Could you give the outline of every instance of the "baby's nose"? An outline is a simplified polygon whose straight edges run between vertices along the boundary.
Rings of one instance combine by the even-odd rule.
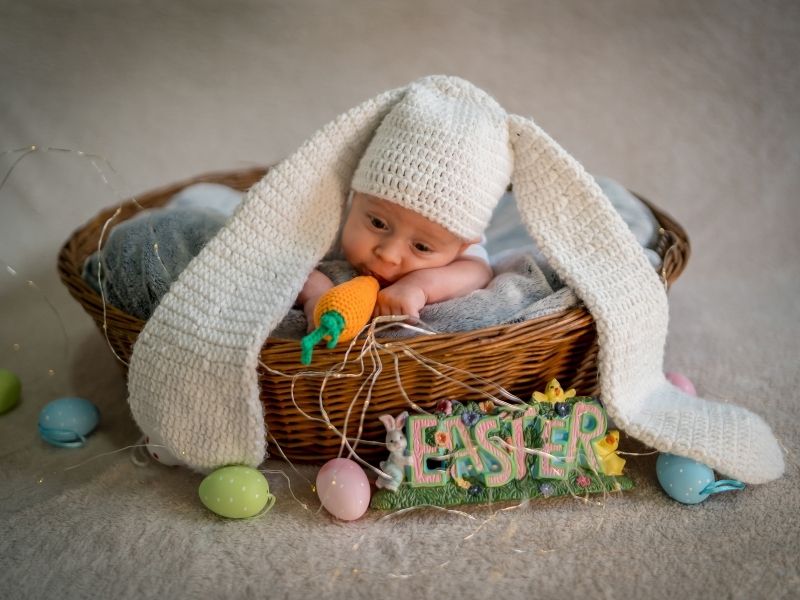
[[[398,243],[391,242],[386,242],[375,247],[375,254],[384,262],[395,265],[400,263],[402,256],[401,250]]]

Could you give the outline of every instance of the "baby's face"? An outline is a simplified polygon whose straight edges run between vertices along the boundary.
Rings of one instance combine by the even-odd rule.
[[[412,211],[380,198],[356,192],[353,196],[351,207],[342,231],[342,247],[345,257],[361,274],[374,276],[384,286],[394,282],[408,273],[421,269],[448,265],[470,245],[439,225]]]

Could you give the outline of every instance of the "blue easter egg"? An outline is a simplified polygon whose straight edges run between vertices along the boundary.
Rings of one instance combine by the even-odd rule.
[[[656,465],[656,471],[659,483],[666,493],[676,501],[686,504],[696,504],[705,500],[710,494],[706,487],[715,482],[715,476],[713,471],[710,467],[689,458],[668,454],[659,454]]]
[[[85,437],[97,427],[99,420],[99,411],[95,405],[86,399],[78,397],[62,397],[47,404],[40,412],[38,426],[41,437],[50,444],[62,447],[82,447],[85,443]]]

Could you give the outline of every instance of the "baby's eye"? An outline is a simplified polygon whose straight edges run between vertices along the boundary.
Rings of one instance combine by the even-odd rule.
[[[370,221],[371,225],[377,229],[382,230],[388,229],[386,223],[381,219],[377,217],[371,216],[370,216]]]
[[[415,249],[420,252],[424,253],[428,253],[432,251],[430,247],[425,244],[418,242],[414,244]]]

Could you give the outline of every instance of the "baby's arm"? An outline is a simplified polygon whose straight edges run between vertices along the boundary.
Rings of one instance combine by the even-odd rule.
[[[491,280],[493,276],[491,268],[485,261],[475,258],[460,258],[446,266],[415,271],[406,275],[380,291],[374,315],[407,315],[416,319],[419,315],[419,310],[427,305],[467,295],[473,291],[484,288]]]
[[[321,296],[334,286],[333,282],[325,275],[318,270],[314,270],[309,275],[301,291],[296,300],[296,304],[302,306],[309,324],[309,330],[313,329],[313,318],[314,310]]]

